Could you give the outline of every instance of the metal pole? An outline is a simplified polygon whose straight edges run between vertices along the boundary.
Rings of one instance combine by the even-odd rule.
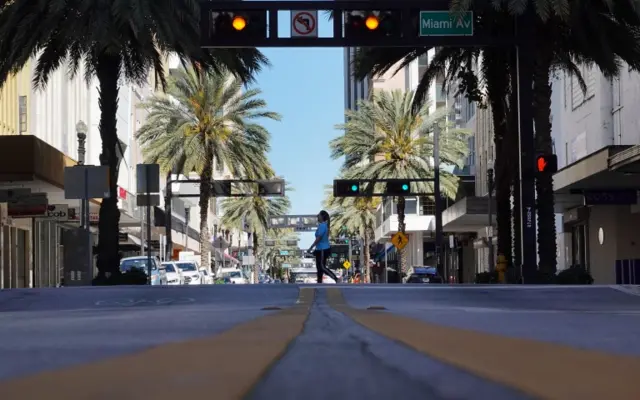
[[[171,260],[173,252],[172,245],[172,187],[171,172],[169,172],[167,176],[167,181],[165,189],[165,234],[166,240],[165,244],[166,254],[166,261]]]
[[[388,260],[387,243],[385,243],[383,249],[385,256],[384,276],[384,283],[387,284],[388,284]]]
[[[249,232],[248,233],[248,256],[249,260],[253,260],[251,258],[253,255],[253,247],[252,236],[254,233],[253,234]],[[256,274],[256,268],[255,261],[254,259],[252,264],[251,264],[253,279],[252,278],[253,283],[258,283],[258,274]]]
[[[488,239],[489,256],[488,260],[489,264],[489,270],[494,272],[495,268],[494,250],[493,241],[493,207],[492,202],[493,198],[492,194],[493,190],[493,174],[494,172],[492,168],[489,168],[487,172],[488,184],[488,229],[487,233]]]
[[[88,271],[84,272],[93,276],[92,265],[92,243],[90,229],[89,204],[88,183],[88,170],[84,169],[84,195],[80,202],[80,221],[81,229],[86,230],[88,245],[87,252],[88,256]],[[87,127],[85,123],[80,120],[76,125],[78,144],[78,165],[84,165],[86,152],[85,149],[85,143],[87,135]]]
[[[439,145],[440,127],[438,123],[436,123],[434,129],[434,180],[435,224],[435,250],[437,271],[441,274],[444,273],[441,259],[442,235],[442,212],[441,201],[440,178],[440,152]]]
[[[145,231],[144,227],[145,215],[145,209],[143,206],[139,206],[141,215],[140,230],[140,255],[141,257],[145,255],[144,249],[145,241]]]
[[[355,267],[353,266],[352,255],[352,238],[349,238],[348,245],[348,259],[351,266],[351,267]],[[347,271],[348,273],[348,270]]]
[[[151,285],[151,275],[152,271],[151,260],[151,201],[150,186],[150,182],[149,165],[145,169],[146,195],[147,202],[146,229],[147,235],[146,239],[147,247],[147,266],[148,270],[149,282]]]
[[[92,241],[90,227],[90,219],[88,199],[89,199],[89,194],[88,190],[89,178],[88,170],[86,168],[84,174],[84,197],[83,199],[85,216],[84,217],[86,225],[87,242],[88,266],[88,271],[85,272],[91,275],[88,276],[93,277],[93,270],[92,247]]]

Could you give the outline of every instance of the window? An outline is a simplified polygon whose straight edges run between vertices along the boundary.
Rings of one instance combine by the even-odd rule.
[[[579,69],[586,86],[586,92],[583,91],[576,76],[571,76],[571,96],[572,110],[574,110],[596,95],[595,94],[596,82],[596,72],[591,66],[579,66]]]
[[[409,198],[405,198],[405,215],[413,214],[417,214],[417,198],[413,197]]]
[[[421,205],[420,210],[420,215],[435,215],[435,203],[432,199],[425,197],[421,197],[420,202]]]
[[[27,132],[27,96],[19,96],[19,133],[22,134]]]

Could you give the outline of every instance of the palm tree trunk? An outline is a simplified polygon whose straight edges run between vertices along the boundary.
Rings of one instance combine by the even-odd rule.
[[[405,213],[405,199],[402,195],[397,198],[398,231],[406,234]],[[402,278],[403,274],[406,274],[406,252],[405,248],[399,249],[399,263],[398,274],[400,283],[402,282]]]
[[[210,241],[210,235],[208,227],[208,221],[209,203],[211,195],[211,186],[213,162],[213,155],[211,150],[207,148],[203,169],[200,175],[201,180],[200,189],[199,205],[200,211],[200,235],[201,267],[209,271],[211,262]]]
[[[258,250],[258,246],[259,242],[258,237],[258,233],[254,230],[252,237],[253,243],[253,255],[257,254]],[[254,263],[253,270],[255,283],[259,283],[259,279],[260,267],[259,263],[255,262]]]
[[[513,48],[510,52],[509,73],[509,78],[512,86],[509,95],[509,106],[507,110],[508,120],[508,139],[503,150],[505,154],[518,154],[520,149],[519,140],[519,117],[518,113],[514,111],[518,103],[517,80],[517,67],[516,52]],[[520,184],[520,166],[516,157],[509,163],[508,167],[511,172],[510,191],[513,195],[513,203],[514,205],[512,213],[513,223],[513,253],[519,279],[522,272],[522,251],[521,240],[522,236],[521,227]],[[511,201],[508,206],[511,208]]]
[[[497,245],[498,254],[503,254],[508,261],[512,259],[512,238],[510,196],[511,170],[509,166],[509,154],[506,150],[508,130],[507,125],[507,113],[508,107],[505,101],[508,90],[508,72],[506,58],[502,49],[486,49],[484,63],[486,70],[486,74],[489,102],[491,106],[491,110],[494,128],[494,138],[495,158],[494,162],[496,199]]]
[[[548,276],[556,274],[557,264],[557,252],[553,186],[553,177],[549,174],[540,174],[536,178],[538,229],[538,238],[539,271],[543,274]],[[551,154],[553,151],[551,133],[551,102],[552,88],[549,75],[553,55],[548,51],[540,50],[535,58],[536,62],[533,75],[533,100],[536,147],[537,152]]]
[[[98,58],[96,73],[99,83],[99,105],[101,112],[100,116],[99,129],[102,145],[99,164],[109,166],[109,197],[102,199],[99,212],[99,236],[97,250],[98,256],[97,260],[98,276],[95,282],[103,282],[106,277],[110,275],[112,280],[116,280],[120,273],[118,256],[119,248],[119,241],[118,237],[120,213],[118,207],[117,187],[118,169],[118,160],[116,149],[118,145],[117,128],[117,113],[121,60],[119,56],[101,54]]]

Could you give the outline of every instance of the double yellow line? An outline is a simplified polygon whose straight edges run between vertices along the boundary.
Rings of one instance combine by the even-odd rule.
[[[174,400],[181,398],[192,400],[209,399],[231,400],[242,399],[285,352],[288,346],[302,331],[314,298],[315,290],[303,288],[294,307],[252,320],[212,337],[162,345],[145,351],[86,364],[38,374],[20,379],[0,383],[0,400],[54,399],[75,400],[145,400]]]
[[[385,312],[353,309],[347,305],[340,290],[328,289],[329,304],[365,327],[389,338],[402,343],[428,356],[494,382],[513,388],[536,398],[560,400],[640,400],[640,358],[579,349],[552,343],[509,337],[433,324]]]
[[[303,288],[294,307],[244,323],[213,337],[163,345],[146,351],[0,383],[0,399],[6,400],[49,398],[70,400],[135,399],[174,400],[178,398],[235,400],[245,397],[287,350],[289,345],[302,331],[315,295],[315,289]],[[402,343],[430,357],[487,379],[519,390],[536,398],[564,400],[640,400],[640,358],[613,355],[554,344],[441,326],[385,312],[353,309],[347,305],[339,288],[327,288],[328,304],[365,327],[391,339]]]

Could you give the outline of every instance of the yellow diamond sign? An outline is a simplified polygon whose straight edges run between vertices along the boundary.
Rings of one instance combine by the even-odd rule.
[[[351,263],[349,261],[345,261],[343,264],[343,266],[345,269],[349,269],[351,267]]]
[[[409,240],[408,238],[405,234],[401,232],[398,232],[392,236],[391,241],[396,248],[400,250],[402,249],[408,244]]]

